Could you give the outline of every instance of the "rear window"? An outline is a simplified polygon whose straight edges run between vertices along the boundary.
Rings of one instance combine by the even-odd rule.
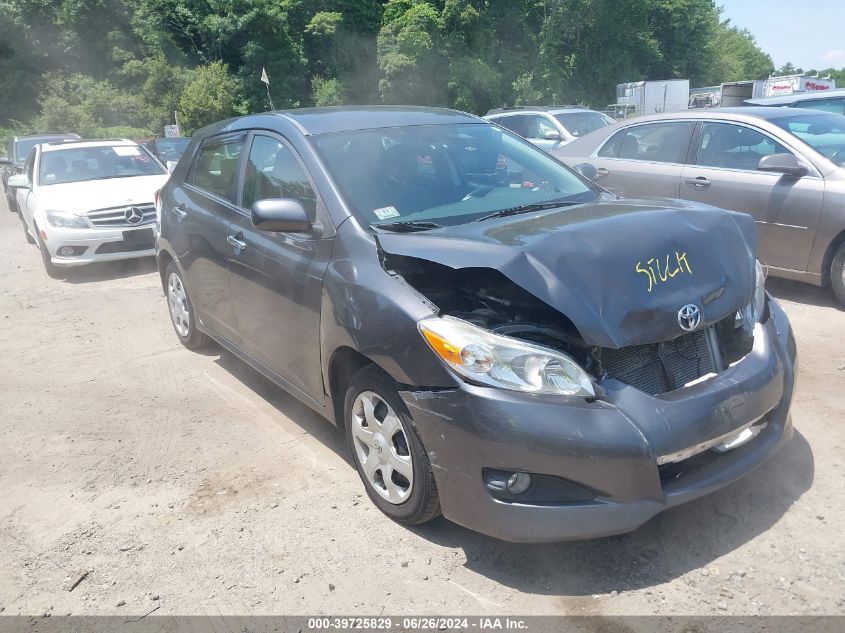
[[[243,147],[243,139],[239,138],[226,141],[207,144],[202,148],[197,157],[197,162],[192,184],[197,187],[231,202],[235,202],[235,186],[240,155]]]

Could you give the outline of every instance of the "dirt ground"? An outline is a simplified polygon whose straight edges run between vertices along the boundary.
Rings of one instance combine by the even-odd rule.
[[[799,385],[793,407],[796,436],[778,455],[744,480],[706,498],[666,512],[630,535],[594,541],[535,546],[501,543],[440,519],[413,530],[391,522],[372,507],[349,460],[343,434],[225,351],[196,354],[181,347],[173,333],[153,261],[104,265],[72,272],[64,281],[47,278],[35,247],[26,244],[16,215],[0,207],[0,394],[0,613],[13,614],[143,614],[158,606],[157,614],[756,614],[845,614],[845,512],[842,504],[845,449],[845,317],[822,290],[791,283],[769,283],[793,320],[800,352]],[[88,574],[72,592],[62,586],[86,570]]]

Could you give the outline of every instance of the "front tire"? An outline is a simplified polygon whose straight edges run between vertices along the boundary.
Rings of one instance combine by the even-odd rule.
[[[165,289],[171,321],[178,338],[183,345],[189,349],[196,350],[208,346],[212,340],[197,328],[195,314],[180,272],[174,263],[170,261],[165,272]]]
[[[41,237],[40,232],[38,229],[37,225],[35,225],[36,234],[35,238],[39,248],[43,264],[46,272],[49,277],[55,279],[61,278],[62,274],[59,267],[52,263],[50,255],[46,245]]]
[[[383,513],[398,522],[411,525],[427,522],[440,514],[439,498],[430,463],[422,443],[398,393],[396,383],[378,367],[371,364],[358,371],[353,377],[347,390],[344,405],[346,435],[356,467],[370,499]]]
[[[840,305],[845,306],[845,243],[840,245],[833,258],[830,271],[831,286],[835,296]]]

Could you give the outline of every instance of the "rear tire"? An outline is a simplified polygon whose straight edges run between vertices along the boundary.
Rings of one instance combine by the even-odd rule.
[[[845,307],[845,242],[839,246],[834,256],[831,265],[830,273],[831,285],[834,295],[841,306]]]
[[[207,346],[211,343],[211,339],[197,328],[195,313],[181,274],[174,262],[169,262],[165,272],[165,289],[171,321],[178,338],[185,347],[192,350],[197,350]]]
[[[35,238],[38,245],[45,270],[48,276],[54,279],[60,278],[63,276],[60,268],[52,263],[50,254],[40,234],[37,225],[35,225],[36,234]]]
[[[346,393],[344,408],[345,424],[347,439],[356,467],[370,499],[387,516],[400,523],[411,525],[424,523],[440,515],[439,497],[429,459],[403,402],[399,396],[396,383],[376,365],[368,365],[359,370],[352,378]]]

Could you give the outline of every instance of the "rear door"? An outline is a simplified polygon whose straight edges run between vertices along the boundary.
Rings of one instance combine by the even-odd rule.
[[[173,226],[170,235],[171,243],[182,266],[188,293],[197,314],[205,326],[236,344],[239,339],[237,324],[229,285],[228,268],[229,247],[227,241],[232,220],[237,213],[235,204],[239,163],[246,138],[246,132],[206,139],[196,153],[185,183],[173,190],[173,206],[162,210],[162,214],[170,214],[166,220]]]
[[[620,130],[608,139],[589,160],[598,170],[598,182],[613,192],[626,197],[679,197],[681,176],[688,153],[693,130],[696,124],[692,121],[659,121],[634,125]]]
[[[751,125],[723,122],[703,122],[697,136],[691,163],[684,171],[681,197],[752,215],[757,223],[760,237],[759,256],[767,264],[775,267],[800,271],[806,270],[822,208],[824,193],[824,180],[811,169],[812,174],[799,179],[783,175],[758,171],[757,165],[763,156],[778,153],[795,153],[767,133]],[[796,154],[799,161],[811,165]]]
[[[245,162],[239,209],[232,222],[228,255],[232,292],[243,350],[318,404],[324,401],[320,353],[320,312],[323,279],[331,253],[333,228],[307,171],[295,149],[282,137],[269,132],[260,131],[253,133]],[[250,209],[257,200],[288,197],[297,200],[303,205],[312,223],[311,231],[303,233],[280,233],[257,230],[250,220]]]

